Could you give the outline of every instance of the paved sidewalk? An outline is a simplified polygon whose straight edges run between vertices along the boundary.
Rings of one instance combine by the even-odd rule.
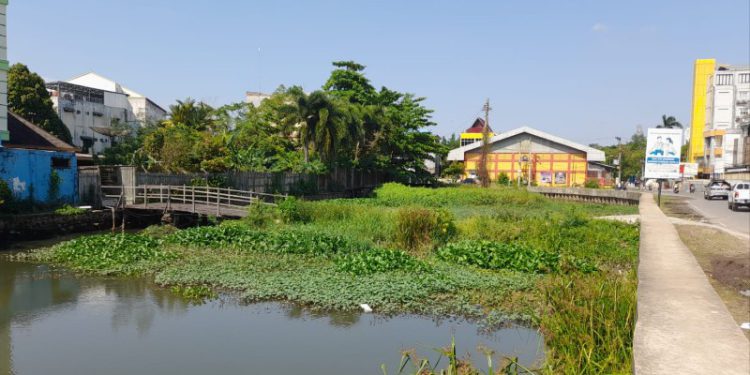
[[[639,281],[637,303],[637,318],[634,341],[634,366],[636,375],[667,374],[731,374],[750,375],[750,344],[710,284],[694,257],[683,243],[669,218],[657,207],[651,194],[643,193],[640,202],[641,226],[640,251],[638,273]]]

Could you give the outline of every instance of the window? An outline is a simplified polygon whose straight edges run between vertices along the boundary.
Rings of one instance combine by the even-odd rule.
[[[478,140],[474,139],[461,139],[461,146],[464,146],[472,144],[476,142]]]
[[[750,83],[750,73],[742,73],[738,75],[738,83]]]
[[[51,160],[51,165],[53,168],[60,169],[65,169],[70,168],[70,159],[68,158],[53,157]]]
[[[732,75],[730,74],[718,74],[716,77],[716,85],[731,85],[732,83]]]

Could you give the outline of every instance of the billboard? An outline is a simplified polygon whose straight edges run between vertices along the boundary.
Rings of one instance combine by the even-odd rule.
[[[681,168],[682,173],[684,178],[691,178],[695,177],[698,173],[698,164],[696,163],[682,163]]]
[[[649,128],[647,136],[647,145],[645,159],[645,178],[668,179],[678,179],[682,177],[680,171],[680,154],[682,142],[682,129],[656,128]]]

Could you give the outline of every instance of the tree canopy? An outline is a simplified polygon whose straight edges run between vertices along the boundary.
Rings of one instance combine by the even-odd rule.
[[[8,103],[9,109],[29,121],[62,140],[69,143],[72,141],[71,135],[68,129],[54,110],[52,101],[48,92],[44,81],[38,74],[31,72],[27,66],[16,62],[8,71]]]
[[[170,118],[154,127],[123,138],[105,158],[105,162],[124,159],[115,157],[122,152],[134,155],[125,159],[132,160],[145,169],[173,172],[218,172],[229,170],[271,172],[286,171],[320,173],[342,167],[384,172],[401,179],[426,177],[424,160],[433,154],[442,155],[449,149],[425,129],[435,124],[430,120],[432,111],[423,106],[424,98],[384,88],[376,90],[364,74],[364,66],[351,61],[333,62],[334,68],[329,78],[320,90],[305,92],[300,86],[280,87],[257,107],[245,102],[215,108],[188,98],[170,106]]]

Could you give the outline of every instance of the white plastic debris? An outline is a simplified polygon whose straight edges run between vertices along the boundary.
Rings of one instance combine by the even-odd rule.
[[[740,328],[747,330],[750,330],[750,322],[745,322],[740,325]]]
[[[360,306],[365,313],[369,313],[373,311],[371,307],[367,304],[360,304]]]

